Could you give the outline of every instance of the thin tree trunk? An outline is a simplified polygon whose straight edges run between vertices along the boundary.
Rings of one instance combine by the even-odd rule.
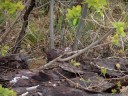
[[[50,3],[50,49],[54,49],[55,48],[54,41],[54,9],[53,11],[54,7],[54,0],[51,0]]]
[[[78,49],[78,44],[79,46],[80,39],[82,35],[82,32],[84,28],[85,18],[87,16],[88,4],[84,4],[82,8],[82,16],[80,21],[79,22],[78,28],[76,34],[75,39],[73,44],[73,48],[72,48],[74,51]]]

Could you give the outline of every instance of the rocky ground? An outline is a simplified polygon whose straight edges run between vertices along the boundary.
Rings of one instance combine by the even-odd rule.
[[[29,67],[31,63],[31,66],[33,62],[29,63],[27,62],[31,59],[29,59],[25,56],[21,56],[19,53],[18,55],[14,55],[2,57],[0,57],[0,84],[1,84],[5,87],[11,88],[10,87],[16,91],[18,96],[73,96],[123,96],[127,96],[128,94],[128,65],[128,59],[126,58],[114,58],[94,59],[86,59],[79,62],[80,65],[76,66],[72,65],[71,62],[56,62],[55,66],[51,66],[50,68],[42,70],[34,69],[30,69]],[[33,64],[38,64],[39,60],[35,60]],[[106,69],[106,73],[104,75],[103,69],[105,68]],[[115,95],[113,91],[112,95],[112,90],[116,90],[116,91]]]

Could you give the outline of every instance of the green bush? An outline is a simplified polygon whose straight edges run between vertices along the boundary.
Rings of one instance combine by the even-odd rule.
[[[3,88],[0,84],[0,96],[16,96],[16,92],[15,92],[12,90],[7,88]]]

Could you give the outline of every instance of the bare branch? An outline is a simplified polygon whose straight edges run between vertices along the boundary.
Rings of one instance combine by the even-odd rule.
[[[87,47],[81,50],[80,50],[75,54],[69,57],[60,59],[57,61],[67,61],[72,59],[80,55],[86,51],[94,46],[99,43],[104,39],[110,35],[110,34],[114,32],[114,29],[111,29],[110,31],[96,41],[91,44]]]
[[[54,62],[59,61],[68,61],[82,54],[88,50],[92,48],[106,38],[115,31],[113,30],[115,29],[110,29],[110,31],[108,32],[96,41],[91,44],[87,47],[86,47],[83,49],[76,51],[74,51],[75,54],[66,58],[60,58],[63,56],[72,52],[66,53],[65,53],[62,55],[56,58],[43,66],[38,69],[40,70],[46,68],[49,66],[51,66]]]
[[[18,52],[18,49],[20,46],[21,41],[25,34],[26,29],[28,25],[28,17],[30,13],[33,9],[33,8],[35,5],[35,0],[31,0],[30,4],[26,10],[25,15],[24,13],[23,20],[24,20],[22,28],[20,34],[19,32],[19,36],[16,41],[14,48],[12,50],[13,55],[14,54]]]

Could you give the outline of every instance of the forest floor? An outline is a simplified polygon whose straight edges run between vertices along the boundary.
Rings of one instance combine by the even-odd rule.
[[[9,54],[0,57],[0,83],[3,87],[10,88],[14,89],[18,96],[128,96],[128,57],[128,48],[124,51],[118,46],[114,46],[111,41],[111,36],[109,36],[98,45],[94,46],[94,48],[90,49],[81,56],[81,55],[77,57],[73,60],[65,61],[66,62],[58,61],[54,62],[51,65],[44,69],[38,69],[50,61],[50,54],[46,54],[49,46],[49,13],[44,15],[42,10],[45,10],[37,7],[31,13],[29,17],[28,27],[25,35],[22,39],[21,49],[18,54],[10,54],[11,50],[14,46],[17,38],[21,29],[23,21],[20,17],[19,21],[15,24],[15,28],[12,28],[8,36],[6,36],[5,45],[9,46]],[[61,48],[63,44],[60,43],[65,43],[63,47],[65,48],[65,46],[70,47],[74,39],[73,30],[74,29],[67,25],[63,21],[64,18],[62,14],[58,12],[54,18],[58,20],[55,25],[55,44],[56,48]],[[97,40],[97,38],[102,37],[102,34],[106,33],[109,30],[95,25],[93,26],[90,24],[89,26],[94,27],[93,30],[94,32],[90,33],[86,29],[87,33],[82,38],[80,49],[84,47]],[[60,34],[59,32],[63,30],[58,28],[63,26],[63,22],[65,25],[65,42],[61,42]],[[13,19],[9,18],[7,24],[3,25],[5,29],[12,24]],[[52,59],[55,59],[55,54],[51,52],[53,57]],[[63,19],[58,17],[62,15]],[[59,19],[62,24],[59,25]],[[112,7],[117,5],[115,3]],[[0,35],[4,34],[0,32]]]
[[[83,59],[83,58],[79,61],[76,62],[79,63],[77,66],[74,65],[70,62],[55,62],[53,65],[46,69],[42,70],[37,70],[37,68],[36,67],[39,67],[43,65],[40,65],[39,63],[40,59],[25,59],[26,56],[24,56],[20,54],[16,55],[12,55],[3,57],[0,57],[0,83],[5,87],[12,88],[16,91],[18,96],[73,96],[124,96],[128,96],[128,70],[128,59],[126,58],[114,58],[94,59]],[[32,63],[36,64],[36,63],[39,64],[39,65],[35,67],[35,69],[31,68]],[[45,63],[47,62],[44,59]],[[104,69],[106,69],[106,73],[105,71]],[[43,58],[42,61],[40,62],[43,62]]]

